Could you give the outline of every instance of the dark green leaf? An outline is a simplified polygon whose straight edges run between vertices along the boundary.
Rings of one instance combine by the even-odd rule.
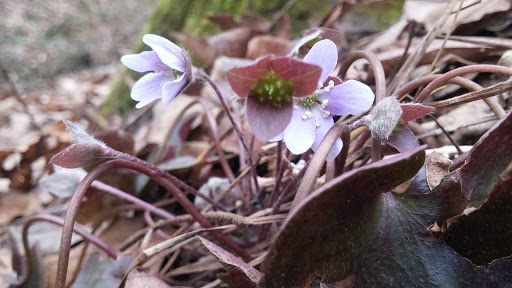
[[[474,146],[469,155],[466,163],[461,169],[461,180],[462,190],[472,206],[477,208],[481,206],[487,198],[497,181],[499,176],[512,161],[512,113],[510,112],[491,129],[484,134]]]
[[[304,287],[316,276],[320,276],[325,283],[331,283],[355,276],[354,287],[488,287],[512,285],[508,271],[501,275],[512,263],[509,258],[497,261],[487,269],[473,264],[467,259],[454,252],[448,245],[428,232],[430,226],[462,213],[468,203],[461,191],[457,173],[449,175],[433,190],[428,189],[424,166],[411,181],[409,188],[403,193],[386,192],[415,174],[424,162],[423,150],[417,149],[408,153],[352,171],[334,179],[305,199],[290,216],[282,228],[262,267],[263,276],[259,287]]]
[[[443,239],[457,252],[473,261],[473,263],[481,265],[486,265],[494,260],[504,257],[512,255],[512,164],[510,164],[507,169],[500,177],[498,181],[487,200],[480,209],[474,211],[468,215],[464,214],[456,219],[452,220],[447,230],[443,235]],[[511,269],[508,274],[512,274]]]

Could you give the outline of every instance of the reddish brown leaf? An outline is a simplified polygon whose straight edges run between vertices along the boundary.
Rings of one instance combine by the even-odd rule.
[[[318,84],[322,71],[320,67],[287,57],[280,57],[272,60],[270,64],[275,73],[281,77],[289,80],[293,83],[293,87],[295,90],[294,97],[303,97],[312,95],[318,87]]]
[[[401,118],[403,122],[407,122],[420,118],[429,114],[436,110],[435,109],[434,107],[427,106],[420,104],[406,103],[408,104],[399,104],[402,109],[402,116]]]
[[[234,68],[228,71],[226,75],[229,82],[233,91],[243,98],[247,97],[253,87],[254,82],[266,75],[269,71],[270,63],[272,56],[268,56],[259,60],[259,61],[252,65],[244,67]]]
[[[198,237],[204,246],[223,264],[228,274],[223,277],[229,284],[231,288],[245,288],[256,287],[257,284],[260,278],[260,272],[237,257],[228,252],[212,242],[204,238],[198,236]]]

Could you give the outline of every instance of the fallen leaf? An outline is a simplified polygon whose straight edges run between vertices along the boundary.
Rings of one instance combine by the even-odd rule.
[[[228,284],[232,288],[245,288],[256,287],[257,283],[260,278],[260,272],[237,257],[228,252],[212,242],[202,237],[198,236],[199,239],[204,246],[223,264],[227,272],[228,273],[221,277],[221,280]]]
[[[10,192],[6,193],[0,193],[0,225],[5,225],[10,223],[14,219],[18,217],[29,215],[39,211],[42,209],[38,195],[34,194],[24,194],[16,192]]]
[[[446,158],[440,153],[434,151],[428,158],[426,165],[426,178],[429,188],[432,190],[439,185],[444,177],[450,173],[449,168],[453,162]]]
[[[115,261],[105,257],[98,253],[94,253],[88,258],[77,277],[73,285],[76,288],[105,288],[118,287],[124,274],[132,262],[134,258],[121,256]],[[138,287],[136,286],[125,286],[128,287]],[[149,288],[154,286],[145,286]]]
[[[154,274],[150,272],[145,271],[142,269],[134,269],[128,274],[125,286],[123,287],[130,288],[169,288],[172,287],[168,285]],[[109,287],[114,287],[113,285]],[[107,288],[107,286],[104,287]]]

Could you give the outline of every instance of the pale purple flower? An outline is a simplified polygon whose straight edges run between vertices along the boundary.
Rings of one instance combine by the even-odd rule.
[[[260,139],[265,140],[269,140],[283,132],[289,123],[293,113],[293,104],[292,97],[300,98],[308,96],[316,90],[318,80],[321,74],[321,68],[290,57],[275,57],[271,55],[261,58],[252,65],[230,69],[226,74],[228,80],[233,91],[242,98],[246,98],[246,118],[251,129],[254,135]]]
[[[291,121],[281,135],[272,140],[279,140],[283,139],[290,151],[295,154],[300,154],[305,152],[310,148],[315,152],[327,132],[334,124],[333,115],[339,115],[358,114],[365,111],[371,107],[375,97],[373,91],[366,85],[360,82],[354,80],[350,80],[343,82],[336,78],[329,76],[337,64],[338,54],[336,46],[333,41],[325,39],[316,43],[305,57],[304,62],[316,65],[322,67],[322,73],[320,78],[319,88],[310,96],[302,98],[293,98],[294,109]],[[339,153],[344,145],[339,138],[334,145],[327,158],[328,161],[333,160]]]
[[[152,48],[152,51],[145,51],[138,54],[134,54],[126,55],[121,58],[121,62],[128,68],[138,72],[143,72],[154,71],[143,76],[136,82],[132,88],[131,95],[132,99],[139,102],[135,107],[140,108],[158,99],[162,99],[163,103],[166,105],[178,95],[185,87],[188,81],[187,76],[187,67],[185,58],[180,47],[168,40],[160,36],[151,34],[147,34],[143,36],[143,42]]]

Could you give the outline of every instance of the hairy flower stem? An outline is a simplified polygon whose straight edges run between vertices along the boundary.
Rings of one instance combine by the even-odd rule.
[[[346,59],[342,64],[340,68],[339,75],[343,77],[352,63],[356,60],[363,58],[367,60],[369,63],[374,75],[376,84],[376,88],[375,95],[376,93],[375,105],[380,101],[386,97],[386,84],[385,73],[381,62],[380,62],[375,54],[368,52],[360,51],[356,51],[356,52],[349,54]],[[375,162],[382,158],[382,153],[380,140],[376,139],[372,139],[372,149],[371,153],[372,157],[372,161]]]
[[[426,85],[430,83],[434,80],[442,76],[442,74],[433,74],[424,76],[414,79],[407,83],[399,89],[398,89],[394,95],[399,99],[400,99],[405,95],[410,93],[414,90],[418,88]],[[458,76],[449,79],[448,83],[457,85],[469,90],[473,90],[473,88],[476,83],[471,80]]]
[[[342,150],[338,156],[332,161],[327,163],[326,182],[342,174],[343,173],[350,145],[350,133],[352,129],[349,125],[349,129],[343,129],[340,135],[341,140],[343,144]]]
[[[370,52],[361,51],[357,51],[348,55],[344,62],[341,65],[338,75],[343,79],[348,69],[354,61],[362,58],[367,60],[374,75],[376,84],[376,92],[375,90],[376,98],[376,103],[377,103],[386,97],[386,84],[385,73],[382,64],[378,59],[376,55]]]
[[[221,92],[216,84],[210,77],[210,76],[203,71],[198,69],[195,69],[198,77],[206,81],[212,88],[217,96],[231,123],[247,154],[249,165],[250,165],[255,187],[257,199],[261,198],[260,195],[260,190],[259,185],[257,179],[257,172],[254,166],[254,163],[252,158],[252,154],[248,147],[243,135],[240,129],[236,123],[234,119],[230,109],[227,105]],[[260,203],[261,205],[264,203]]]
[[[95,188],[102,191],[106,192],[116,197],[123,199],[143,208],[163,218],[167,219],[171,219],[175,217],[174,215],[166,211],[146,202],[127,193],[121,190],[109,185],[99,181],[95,181],[91,183],[91,187]]]
[[[285,166],[283,162],[282,147],[282,140],[281,140],[277,142],[277,149],[276,168],[275,185],[270,195],[269,200],[266,207],[272,206],[277,197],[277,196],[280,186],[285,169]]]
[[[218,130],[218,126],[215,120],[214,116],[205,100],[201,98],[196,98],[187,105],[179,114],[175,119],[182,119],[186,112],[192,107],[197,104],[201,105],[206,116],[212,136],[214,141],[215,149],[217,150],[217,154],[219,158],[219,161],[224,171],[230,182],[234,181],[235,177],[228,163],[220,142],[221,142]],[[156,154],[154,162],[159,162],[165,153],[166,146],[165,143],[167,143],[178,122],[179,121],[175,121],[168,131],[167,135],[165,136],[165,140]]]
[[[197,209],[179,189],[170,181],[152,169],[147,165],[141,165],[140,163],[119,159],[109,161],[98,166],[89,172],[89,174],[82,180],[70,201],[67,214],[63,226],[57,267],[56,288],[64,288],[65,284],[69,260],[72,231],[76,218],[79,206],[87,190],[91,185],[94,180],[108,170],[115,168],[128,168],[145,174],[151,178],[165,189],[171,192],[190,215],[200,224],[206,228],[214,227]],[[225,235],[217,231],[211,231],[212,236],[216,238],[231,249],[237,254],[246,259],[251,259],[248,254]]]
[[[25,253],[26,263],[26,272],[22,279],[14,286],[19,287],[23,287],[27,282],[30,278],[33,270],[32,263],[32,252],[29,245],[28,236],[28,231],[31,225],[36,222],[43,221],[55,224],[63,227],[65,220],[59,217],[49,214],[41,214],[32,217],[25,222],[22,229],[22,240]],[[88,242],[93,244],[102,250],[108,255],[114,259],[116,259],[118,255],[115,249],[112,248],[107,244],[92,234],[88,232],[80,226],[73,227],[73,231],[84,238]]]
[[[423,101],[437,88],[443,85],[453,78],[459,76],[471,73],[487,73],[502,74],[512,76],[512,68],[497,65],[481,64],[479,65],[471,65],[458,68],[448,72],[439,77],[435,79],[426,86],[416,98],[413,102],[420,103]],[[496,102],[495,98],[486,98],[485,100],[494,112],[499,118],[503,118],[506,113]]]
[[[292,204],[292,210],[296,208],[312,191],[322,168],[327,158],[328,154],[332,148],[335,142],[340,136],[343,133],[349,133],[350,135],[350,130],[347,125],[339,123],[335,123],[329,130],[322,141],[313,157],[311,161],[310,167],[306,172],[298,189]]]
[[[285,198],[295,186],[303,177],[304,175],[308,170],[311,160],[310,159],[305,165],[299,172],[284,188],[279,195],[276,201],[273,203],[271,215],[277,214],[279,211],[279,209]]]
[[[152,170],[151,174],[155,174],[160,177],[166,179],[175,185],[189,193],[203,199],[207,202],[220,209],[224,211],[225,209],[209,197],[199,192],[176,177],[164,171],[158,167],[154,165],[132,155],[115,150],[109,147],[105,147],[107,148],[103,148],[106,155],[112,156],[113,159],[124,159],[132,162]]]

